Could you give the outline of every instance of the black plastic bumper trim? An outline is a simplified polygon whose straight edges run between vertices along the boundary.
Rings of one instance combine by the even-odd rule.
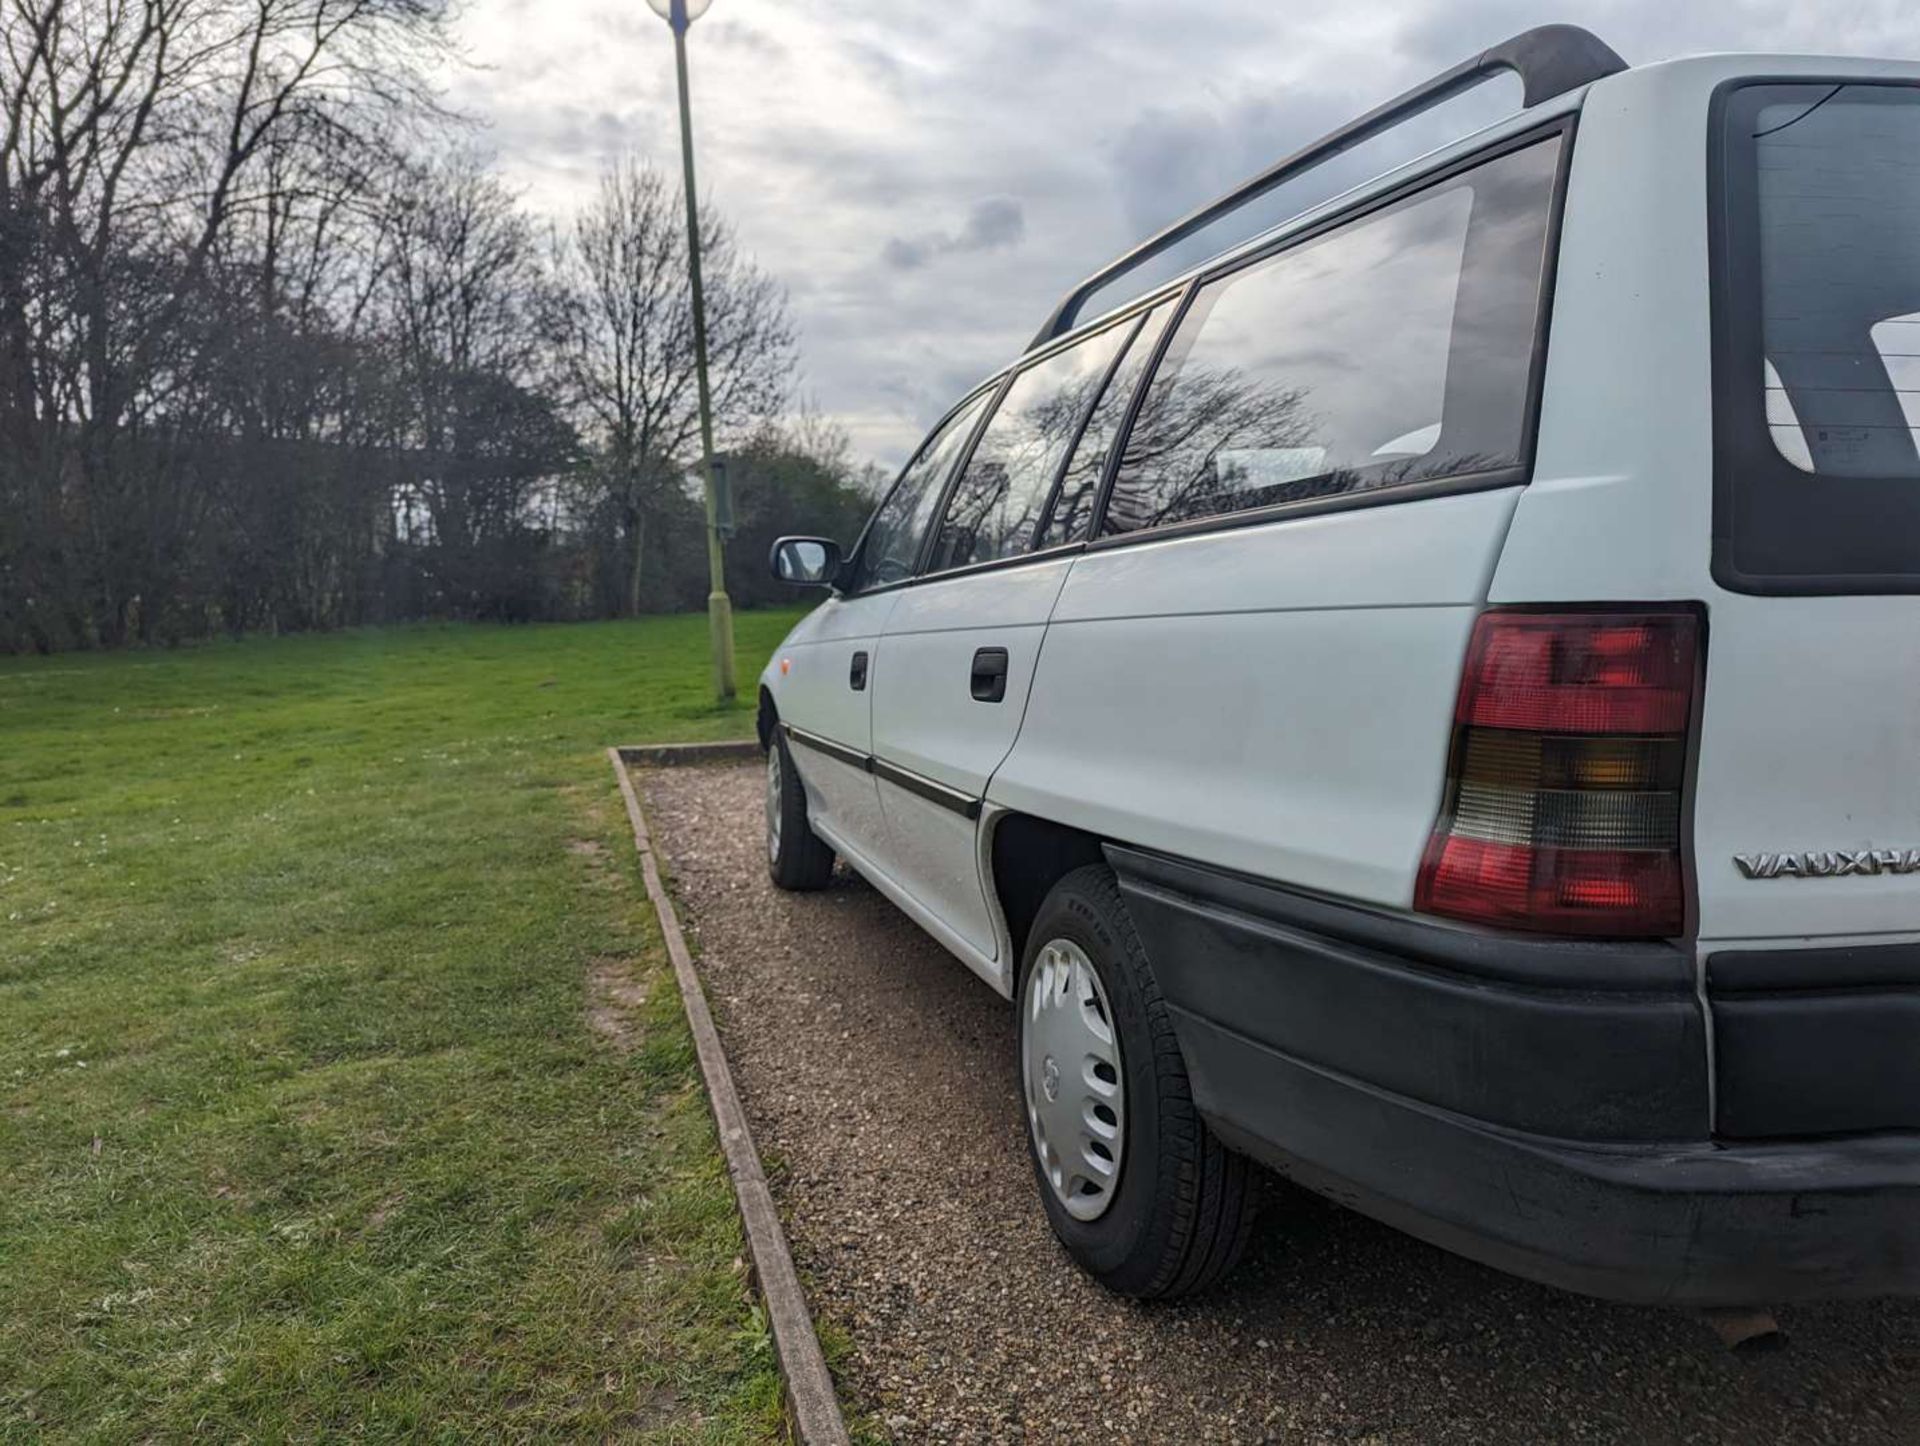
[[[1505,1129],[1410,1101],[1277,1053],[1223,1025],[1174,1012],[1198,1106],[1223,1140],[1298,1183],[1435,1244],[1517,1275],[1608,1299],[1705,1306],[1920,1294],[1920,1139],[1910,1134],[1733,1147],[1701,1142],[1648,1142],[1625,1146],[1584,1145]]]
[[[1920,944],[1897,944],[1798,949],[1721,951],[1707,959],[1707,992],[1716,1030],[1717,1131],[1728,1138],[1757,1139],[1838,1135],[1892,1129],[1920,1130]]]
[[[1701,1305],[1920,1294],[1920,1133],[1887,1129],[1830,1139],[1731,1141],[1709,1135],[1704,1019],[1682,951],[1649,945],[1578,945],[1477,931],[1293,890],[1189,862],[1110,845],[1108,853],[1172,1015],[1199,1109],[1223,1140],[1302,1184],[1432,1242],[1518,1275],[1611,1299]],[[1739,1099],[1744,1068],[1769,1081],[1766,1045],[1751,1019],[1718,1030],[1724,1114],[1729,1079]],[[1920,1026],[1904,1012],[1883,1021],[1879,1087],[1912,1099],[1920,1086],[1886,1072],[1920,1051],[1896,1051]],[[1749,994],[1731,1002],[1742,1009],[1773,1010],[1781,999]],[[1876,979],[1897,968],[1890,957],[1865,966]],[[1785,1091],[1813,1089],[1804,1075]]]
[[[1533,969],[1526,945],[1510,957],[1478,937],[1464,950],[1450,928],[1401,921],[1127,849],[1108,849],[1165,999],[1194,1017],[1228,1026],[1266,1048],[1409,1098],[1499,1125],[1581,1141],[1705,1138],[1710,1127],[1706,1033],[1699,998],[1676,978],[1632,991],[1571,979],[1567,957]],[[1612,986],[1606,952],[1589,948],[1571,956],[1581,970]],[[1478,968],[1473,974],[1449,966],[1457,954]]]
[[[1829,991],[1852,989],[1920,988],[1920,942],[1882,945],[1838,946],[1798,949],[1721,951],[1707,957],[1707,986],[1713,994],[1777,993],[1796,990]]]
[[[1522,987],[1694,997],[1694,963],[1686,951],[1667,943],[1594,942],[1502,932],[1331,897],[1160,854],[1109,844],[1105,851],[1116,871],[1126,878],[1206,900],[1250,916],[1390,953],[1409,963]]]

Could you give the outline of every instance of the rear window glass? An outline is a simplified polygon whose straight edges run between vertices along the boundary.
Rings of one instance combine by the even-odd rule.
[[[1161,337],[1178,306],[1178,295],[1155,306],[1140,324],[1091,413],[1059,485],[1057,495],[1038,544],[1042,547],[1086,540],[1106,462],[1135,391]]]
[[[1103,528],[1111,535],[1284,503],[1467,475],[1517,475],[1527,449],[1528,405],[1559,141],[1555,138],[1513,151],[1210,282],[1195,297],[1154,376],[1121,460]]]
[[[1118,325],[1094,334],[1026,368],[1015,376],[952,490],[928,567],[938,571],[1007,558],[1027,551],[1061,465],[1118,350],[1130,333],[1130,325]]]
[[[1724,237],[1718,319],[1723,347],[1716,363],[1720,487],[1715,541],[1724,581],[1768,579],[1777,585],[1823,591],[1868,589],[1920,573],[1920,89],[1896,85],[1797,83],[1742,86],[1726,100],[1721,125]]]

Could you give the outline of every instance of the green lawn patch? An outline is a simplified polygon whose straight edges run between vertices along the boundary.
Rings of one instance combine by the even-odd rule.
[[[215,645],[180,652],[0,661],[0,1439],[524,1438],[621,1434],[661,1440],[766,1440],[780,1433],[778,1371],[740,1267],[741,1239],[688,1038],[603,750],[617,742],[743,736],[751,730],[751,679],[796,615],[767,612],[738,619],[745,702],[725,711],[709,702],[705,617],[522,628],[428,626]]]

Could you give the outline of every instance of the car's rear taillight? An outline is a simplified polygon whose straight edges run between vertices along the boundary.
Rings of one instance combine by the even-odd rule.
[[[1688,612],[1545,613],[1495,610],[1479,617],[1470,643],[1457,705],[1447,793],[1416,883],[1416,909],[1499,926],[1607,937],[1661,937],[1683,932],[1685,911],[1682,825],[1688,732],[1695,707],[1701,634],[1697,616]]]

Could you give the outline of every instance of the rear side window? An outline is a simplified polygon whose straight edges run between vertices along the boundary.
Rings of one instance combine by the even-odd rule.
[[[1179,301],[1178,295],[1152,308],[1134,334],[1124,356],[1094,406],[1059,485],[1057,495],[1037,545],[1043,548],[1083,540],[1087,537],[1108,457],[1130,402]]]
[[[1118,325],[1092,335],[1018,372],[951,492],[929,569],[938,571],[1007,558],[1028,551],[1056,475],[1119,348],[1129,336],[1130,325]]]
[[[914,574],[918,553],[942,495],[944,483],[994,390],[990,386],[957,408],[925,442],[874,516],[864,539],[850,591],[856,592],[905,580]]]
[[[1529,448],[1529,406],[1560,139],[1556,137],[1515,150],[1207,283],[1195,297],[1155,374],[1124,450],[1103,528],[1110,535],[1309,499],[1464,477],[1519,481]]]
[[[1722,94],[1717,122],[1716,435],[1715,568],[1724,585],[1761,591],[1909,591],[1920,587],[1920,88],[1890,84],[1793,83],[1749,85]]]

